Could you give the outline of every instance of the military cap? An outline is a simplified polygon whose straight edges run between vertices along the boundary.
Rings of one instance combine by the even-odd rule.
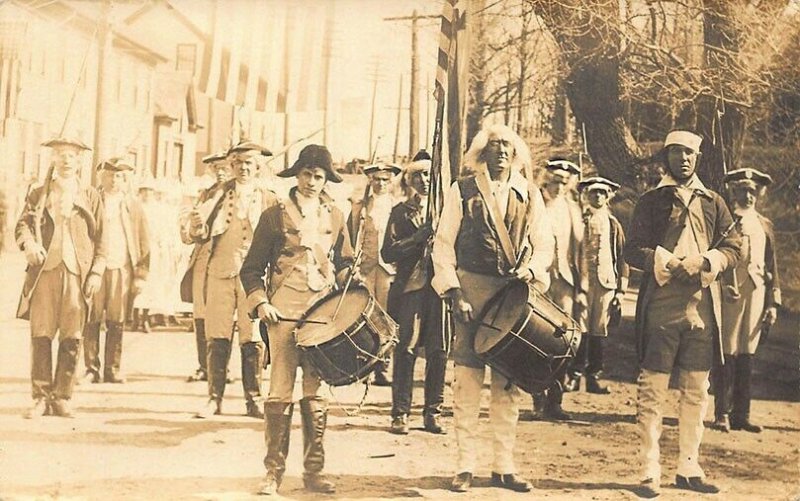
[[[424,149],[420,149],[414,156],[411,161],[415,162],[421,160],[432,160],[431,155]]]
[[[578,183],[577,187],[579,191],[585,191],[587,192],[595,190],[603,190],[610,194],[619,189],[620,185],[606,178],[598,176],[593,176],[582,180]]]
[[[370,175],[381,171],[386,172],[390,172],[393,176],[399,174],[402,170],[399,166],[392,164],[382,163],[378,163],[364,167],[362,172],[366,175]]]
[[[302,168],[321,168],[325,170],[328,181],[339,184],[342,180],[341,176],[334,170],[333,166],[332,157],[328,149],[324,145],[309,144],[300,151],[298,158],[290,168],[280,172],[277,175],[284,178],[296,176]]]
[[[749,184],[765,186],[772,184],[773,180],[771,176],[765,173],[759,171],[753,168],[741,168],[728,172],[724,178],[724,182],[731,185],[738,184]]]
[[[580,175],[581,174],[581,170],[579,166],[573,162],[559,157],[549,159],[545,167],[548,171],[553,172],[564,171],[568,175],[573,175],[571,174]]]
[[[98,164],[96,168],[97,171],[106,170],[116,172],[123,172],[136,170],[133,166],[128,162],[119,157],[114,157],[103,161]]]
[[[684,130],[673,130],[667,134],[664,143],[664,149],[672,145],[680,145],[688,148],[696,152],[700,152],[700,146],[702,141],[702,137],[692,132]]]
[[[50,140],[42,144],[42,146],[53,148],[61,146],[72,146],[77,148],[81,150],[91,150],[91,148],[77,138],[71,137],[61,136]]]

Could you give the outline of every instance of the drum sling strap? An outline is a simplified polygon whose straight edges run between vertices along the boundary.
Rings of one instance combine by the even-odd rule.
[[[509,266],[515,266],[516,258],[513,245],[503,219],[500,215],[499,207],[497,201],[490,188],[485,173],[478,173],[475,177],[477,188],[485,202],[488,210],[488,214],[494,225],[503,252]]]

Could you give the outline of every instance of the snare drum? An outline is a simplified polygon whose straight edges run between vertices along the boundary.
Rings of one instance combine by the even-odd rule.
[[[397,342],[397,324],[380,306],[377,301],[364,286],[351,286],[342,301],[334,320],[333,316],[342,298],[342,291],[334,291],[316,302],[301,318],[297,323],[294,331],[295,341],[317,371],[322,380],[333,386],[347,385],[367,377],[373,370],[378,362],[387,363]],[[306,324],[305,320],[322,321],[326,324]]]
[[[525,282],[511,281],[489,300],[481,313],[474,341],[474,347],[476,354],[495,370],[507,377],[509,381],[531,394],[543,391],[564,374],[579,345],[581,335],[578,323],[542,293]]]

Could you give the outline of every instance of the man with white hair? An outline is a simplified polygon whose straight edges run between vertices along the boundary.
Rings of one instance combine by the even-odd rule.
[[[474,350],[474,338],[478,325],[476,318],[487,302],[511,279],[537,283],[545,291],[549,282],[547,269],[553,258],[553,235],[545,216],[544,204],[539,188],[521,174],[521,168],[530,161],[528,148],[517,134],[504,125],[490,125],[478,133],[465,157],[467,173],[451,186],[445,196],[443,209],[434,241],[432,257],[434,274],[431,285],[438,294],[450,299],[455,320],[453,355],[455,361],[454,400],[454,416],[457,447],[457,474],[450,485],[453,491],[466,493],[471,487],[476,466],[481,391],[486,367]],[[494,454],[491,485],[524,493],[531,489],[530,483],[515,476],[513,453],[519,409],[518,403],[519,389],[497,371],[491,370],[491,398],[489,412]]]
[[[718,277],[719,273],[735,265],[739,259],[741,242],[733,227],[733,219],[721,196],[705,187],[696,174],[702,138],[689,131],[675,130],[666,136],[662,154],[667,173],[656,188],[643,194],[635,207],[624,252],[626,263],[643,271],[636,311],[636,330],[641,370],[638,381],[638,402],[637,419],[641,442],[641,496],[651,498],[659,495],[661,475],[659,442],[662,423],[661,404],[666,400],[671,371],[678,366],[679,414],[679,449],[676,488],[702,493],[717,493],[720,489],[704,481],[704,474],[699,462],[699,450],[704,426],[703,421],[708,403],[708,378],[713,356],[713,348],[721,323],[721,292]]]
[[[241,355],[242,383],[246,404],[246,416],[263,419],[261,408],[261,377],[264,348],[259,339],[258,322],[249,318],[245,292],[239,280],[240,269],[253,242],[254,231],[262,212],[276,203],[276,197],[271,191],[257,186],[258,157],[272,155],[269,151],[252,142],[244,141],[230,148],[228,155],[234,177],[223,186],[221,195],[208,216],[204,217],[197,208],[190,215],[191,228],[190,233],[197,243],[211,242],[206,275],[206,330],[208,361],[208,402],[196,415],[199,419],[220,413],[227,377],[227,367],[231,349],[234,321],[237,325]]]

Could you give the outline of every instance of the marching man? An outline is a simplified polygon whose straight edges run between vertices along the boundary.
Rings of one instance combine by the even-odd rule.
[[[264,418],[260,408],[262,367],[264,348],[259,339],[257,321],[250,320],[239,276],[241,266],[253,242],[254,230],[262,212],[275,203],[275,196],[271,191],[257,187],[258,157],[271,155],[269,150],[246,140],[232,147],[227,154],[234,178],[226,182],[216,196],[208,214],[202,214],[199,207],[192,211],[190,218],[192,228],[189,232],[197,243],[211,242],[206,275],[206,327],[209,401],[195,416],[201,419],[220,412],[226,384],[228,362],[230,355],[234,323],[238,326],[242,373],[242,383],[246,404],[246,416]]]
[[[299,403],[302,422],[304,465],[303,484],[308,491],[333,494],[335,486],[322,472],[325,462],[324,441],[327,419],[327,403],[320,393],[321,380],[318,374],[296,345],[293,334],[294,322],[287,319],[298,318],[334,287],[337,274],[340,282],[354,259],[344,216],[324,189],[328,182],[338,183],[343,180],[334,169],[330,152],[325,146],[311,144],[303,148],[292,167],[279,173],[279,177],[295,177],[297,184],[289,192],[289,196],[263,213],[257,227],[253,244],[242,268],[241,281],[247,294],[248,310],[268,325],[271,363],[269,395],[265,404],[266,445],[267,451],[264,461],[266,474],[258,492],[263,495],[273,495],[277,493],[285,473],[294,404],[293,396],[298,367],[302,368],[302,397]]]
[[[733,203],[733,213],[737,220],[737,228],[742,237],[742,257],[734,273],[731,269],[723,275],[722,334],[722,348],[724,356],[724,364],[717,363],[712,371],[715,388],[715,422],[713,427],[721,431],[742,430],[758,434],[762,428],[750,421],[751,382],[753,356],[777,318],[777,308],[781,303],[781,294],[775,250],[775,239],[771,221],[760,214],[756,209],[758,199],[772,182],[770,176],[750,167],[730,171],[725,178]]]
[[[16,243],[25,254],[28,267],[17,317],[30,320],[31,337],[31,370],[33,405],[24,416],[29,419],[48,414],[63,417],[73,416],[69,404],[73,390],[82,334],[93,295],[99,290],[106,265],[106,242],[103,236],[103,202],[94,187],[80,187],[81,153],[90,149],[78,139],[56,138],[43,145],[52,149],[52,178],[30,192],[15,230]],[[52,342],[57,333],[59,338],[55,376],[52,369]]]
[[[119,374],[122,352],[123,327],[126,320],[126,308],[129,303],[129,297],[140,293],[149,270],[150,254],[148,228],[141,204],[128,193],[128,173],[135,169],[121,158],[112,158],[98,165],[102,178],[102,187],[100,192],[104,205],[104,228],[108,245],[106,268],[100,288],[93,298],[93,305],[89,319],[84,331],[84,359],[86,370],[84,378],[87,382],[100,383],[100,369],[99,346],[101,321],[105,318],[107,330],[106,334],[103,379],[107,383],[123,383],[124,379]]]

